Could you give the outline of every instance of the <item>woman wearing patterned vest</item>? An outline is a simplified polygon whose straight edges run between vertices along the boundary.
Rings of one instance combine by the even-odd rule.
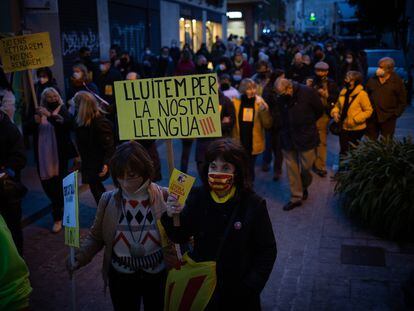
[[[166,277],[166,265],[164,260],[163,251],[165,240],[159,219],[166,209],[165,200],[168,195],[168,191],[151,182],[153,174],[153,167],[151,159],[145,149],[137,142],[132,141],[124,143],[118,147],[110,163],[110,173],[117,189],[104,193],[99,203],[95,221],[86,239],[76,253],[76,261],[74,266],[69,265],[68,270],[72,271],[90,262],[95,255],[104,247],[103,276],[106,286],[108,282],[113,305],[115,310],[139,310],[142,298],[146,310],[162,310]]]

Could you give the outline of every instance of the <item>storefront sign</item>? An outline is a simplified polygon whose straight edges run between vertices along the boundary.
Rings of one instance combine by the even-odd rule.
[[[120,140],[143,139],[197,138],[202,137],[222,137],[218,95],[218,86],[216,74],[207,74],[205,75],[198,75],[125,81],[115,82],[115,92],[120,136]]]
[[[0,41],[0,54],[2,59],[4,71],[7,72],[11,72],[52,66],[54,63],[50,40],[48,32],[44,32],[28,35],[6,38],[5,38]]]
[[[62,222],[65,227],[65,244],[69,246],[75,247],[79,247],[79,223],[78,218],[79,210],[78,185],[78,172],[76,171],[66,176],[63,180],[64,209],[64,213]]]

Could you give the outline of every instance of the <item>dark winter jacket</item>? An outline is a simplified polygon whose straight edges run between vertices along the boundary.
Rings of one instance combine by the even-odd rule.
[[[234,209],[237,208],[236,215],[223,245],[222,251],[217,262],[217,276],[218,280],[215,297],[212,302],[215,306],[212,310],[260,310],[260,293],[263,289],[273,268],[277,252],[275,239],[265,200],[252,192],[236,193],[235,197],[223,204],[215,203],[206,188],[194,188],[190,194],[185,207],[180,216],[181,227],[174,227],[172,219],[165,212],[161,219],[169,237],[176,242],[186,242],[192,235],[194,239],[194,247],[189,256],[197,262],[215,260],[218,248]]]
[[[54,78],[51,80],[44,84],[42,84],[39,82],[36,83],[35,86],[37,101],[39,103],[40,103],[41,97],[42,92],[47,88],[51,87],[54,88],[62,97],[62,94],[59,88],[58,88],[56,80]]]
[[[369,79],[366,86],[366,90],[369,96],[376,115],[379,122],[384,122],[393,117],[400,117],[407,105],[407,96],[404,84],[401,78],[394,72],[393,72],[388,80],[383,84],[381,84],[378,77],[373,77]]]
[[[20,172],[26,164],[26,158],[24,144],[22,135],[16,125],[10,121],[9,117],[4,112],[0,111],[0,170],[6,170],[4,169],[12,170],[15,175],[16,179],[19,179]]]
[[[76,135],[77,144],[81,159],[81,168],[82,178],[84,183],[93,182],[101,178],[97,175],[102,171],[103,165],[108,164],[115,150],[113,127],[112,123],[108,119],[103,116],[100,116],[93,119],[90,126],[85,126],[77,127],[75,131]]]
[[[101,97],[111,105],[115,104],[115,99],[114,82],[117,81],[121,81],[122,79],[121,73],[116,69],[111,66],[109,70],[107,72],[103,73],[101,72],[99,76],[97,76],[96,81],[99,91]]]
[[[299,83],[304,83],[305,79],[308,77],[312,75],[312,70],[310,66],[303,64],[301,66],[291,65],[291,66],[288,71],[286,76],[290,79]]]
[[[316,126],[316,122],[322,115],[325,110],[317,92],[313,89],[297,83],[293,83],[294,94],[290,100],[280,100],[281,118],[281,137],[282,149],[287,150],[308,151],[318,146],[319,142],[319,137]]]
[[[310,78],[312,81],[312,87],[317,91],[320,89],[327,88],[328,92],[328,98],[326,99],[321,97],[321,100],[325,108],[326,113],[329,115],[331,110],[337,102],[339,94],[339,90],[338,86],[335,81],[332,80],[328,78],[325,82],[320,77],[316,76],[314,76]]]

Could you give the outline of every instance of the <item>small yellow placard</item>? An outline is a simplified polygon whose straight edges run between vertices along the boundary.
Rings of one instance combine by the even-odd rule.
[[[243,111],[243,122],[253,122],[253,108],[244,108]]]
[[[0,54],[2,59],[4,71],[7,72],[11,72],[52,66],[54,63],[49,33],[47,32],[33,34],[0,39]]]
[[[181,205],[184,205],[187,198],[195,181],[195,178],[180,171],[176,169],[174,169],[171,175],[169,185],[169,191],[170,195],[175,196],[178,201]]]
[[[212,73],[211,74],[197,75],[124,81],[115,82],[115,92],[120,140],[153,139],[191,138],[210,137],[222,137],[221,127],[217,75]]]

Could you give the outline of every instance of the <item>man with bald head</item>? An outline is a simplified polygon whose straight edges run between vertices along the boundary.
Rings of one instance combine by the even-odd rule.
[[[308,188],[312,181],[311,170],[316,157],[315,150],[319,143],[319,137],[316,124],[317,120],[321,117],[324,111],[324,107],[316,90],[306,86],[284,78],[278,78],[275,83],[275,89],[279,96],[280,109],[281,113],[281,143],[284,157],[286,164],[291,193],[290,201],[282,208],[286,211],[302,205],[302,201],[306,200],[308,196]]]
[[[395,131],[397,118],[400,117],[407,105],[407,96],[405,87],[403,81],[394,70],[395,63],[393,59],[389,57],[384,57],[378,61],[378,68],[375,76],[370,78],[366,86],[366,90],[370,98],[371,103],[374,109],[374,113],[367,123],[367,136],[372,139],[377,139],[380,135],[384,137],[393,137]]]

